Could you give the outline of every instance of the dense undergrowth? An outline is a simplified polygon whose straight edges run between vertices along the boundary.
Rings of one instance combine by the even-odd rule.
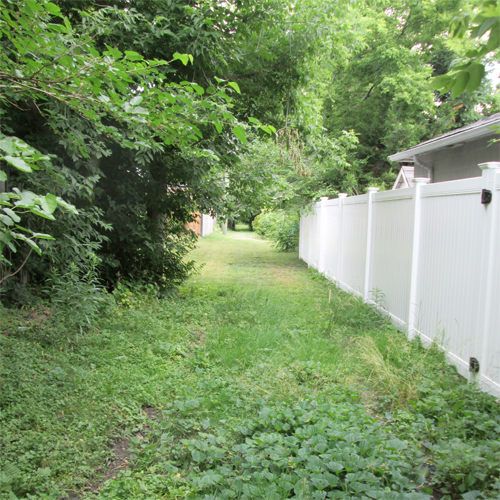
[[[295,254],[276,253],[263,241],[212,236],[201,242],[193,257],[206,264],[205,268],[168,299],[158,300],[151,291],[122,288],[96,312],[98,320],[84,331],[64,315],[53,314],[40,322],[26,310],[1,309],[0,436],[0,498],[13,499],[206,499],[424,499],[432,497],[453,499],[498,498],[500,494],[500,407],[494,398],[476,390],[459,377],[438,349],[411,342],[363,303],[344,293],[299,262]]]

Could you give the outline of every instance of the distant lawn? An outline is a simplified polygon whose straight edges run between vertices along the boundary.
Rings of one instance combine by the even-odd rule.
[[[203,268],[169,299],[160,300],[136,290],[121,291],[93,330],[78,338],[56,316],[40,323],[26,317],[28,312],[0,309],[2,317],[0,392],[0,498],[52,499],[71,498],[127,499],[277,499],[288,498],[415,499],[437,497],[453,499],[498,498],[500,458],[500,408],[493,398],[468,387],[437,349],[426,350],[416,341],[409,344],[403,335],[362,302],[340,290],[299,261],[296,253],[278,253],[257,235],[239,225],[225,237],[219,232],[202,239],[191,257]]]

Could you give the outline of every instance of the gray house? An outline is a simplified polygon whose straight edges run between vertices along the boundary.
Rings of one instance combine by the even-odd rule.
[[[432,183],[482,176],[478,164],[493,161],[500,161],[500,142],[490,143],[495,139],[500,139],[500,135],[495,133],[500,125],[500,112],[474,123],[421,143],[406,150],[389,156],[390,161],[407,163],[411,161],[414,165],[414,177],[430,177]]]

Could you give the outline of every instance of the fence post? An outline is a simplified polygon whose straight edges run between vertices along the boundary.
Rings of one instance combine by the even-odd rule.
[[[374,194],[380,189],[377,187],[368,187],[368,199],[367,206],[368,204],[367,225],[367,239],[366,250],[365,271],[365,275],[364,288],[363,299],[366,303],[369,299],[370,269],[371,263],[372,237],[373,213],[373,200]]]
[[[343,223],[343,200],[348,196],[347,193],[339,193],[338,197],[339,199],[339,224],[338,247],[338,259],[337,278],[336,278],[339,283],[341,283],[342,269],[342,245]]]
[[[410,293],[408,323],[408,336],[410,340],[414,338],[416,330],[416,326],[418,318],[417,290],[419,266],[419,258],[421,223],[421,186],[430,183],[430,178],[415,178],[413,181],[415,186],[414,197],[414,223],[413,240],[412,257],[411,270]]]
[[[480,372],[484,373],[488,356],[490,335],[492,330],[491,321],[493,302],[494,279],[493,272],[493,268],[494,262],[498,255],[499,220],[498,219],[498,213],[500,209],[500,200],[497,199],[497,194],[495,190],[495,181],[498,174],[500,174],[500,162],[490,162],[477,165],[482,171],[482,186],[483,190],[488,190],[492,194],[490,203],[483,204],[485,216],[483,247],[480,283],[480,289],[478,323],[476,347],[477,355],[481,356],[479,359],[480,367],[479,365]],[[478,344],[482,338],[482,348],[480,353]],[[471,380],[474,380],[476,373],[471,371]],[[482,198],[479,202],[484,203]]]
[[[319,209],[319,225],[318,223],[319,231],[319,247],[318,270],[320,273],[324,273],[325,269],[326,231],[327,231],[326,220],[326,208],[325,204],[329,197],[321,197]]]

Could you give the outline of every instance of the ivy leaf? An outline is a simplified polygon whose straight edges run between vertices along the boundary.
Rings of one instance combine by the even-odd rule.
[[[241,94],[240,88],[236,82],[228,82],[228,85],[234,89],[239,94]]]
[[[236,126],[233,128],[233,132],[236,137],[245,145],[247,144],[247,140],[245,132],[242,126]]]
[[[16,168],[24,172],[32,172],[32,169],[29,164],[25,162],[25,161],[18,157],[6,156],[5,155],[3,159]]]
[[[196,462],[200,462],[204,460],[205,458],[205,454],[197,450],[194,450],[192,453],[193,460]]]
[[[463,500],[474,500],[480,496],[481,496],[481,492],[477,490],[472,490],[474,491],[470,491],[462,495]]]

